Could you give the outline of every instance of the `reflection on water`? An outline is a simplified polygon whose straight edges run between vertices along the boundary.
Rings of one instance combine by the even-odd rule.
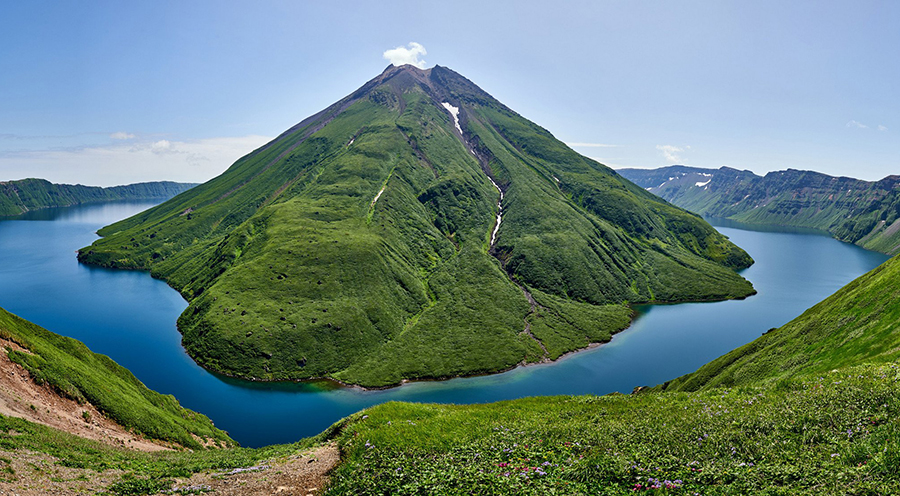
[[[718,217],[704,217],[705,220],[715,227],[722,227],[761,232],[789,233],[800,234],[806,234],[826,236],[831,236],[827,231],[805,227],[795,227],[773,224],[746,223],[726,218]]]
[[[117,201],[85,204],[69,207],[53,207],[29,211],[17,216],[4,217],[0,216],[0,221],[13,220],[44,221],[67,221],[79,223],[92,222],[102,222],[111,219],[119,220],[156,205],[168,198],[160,198],[137,201]]]
[[[29,213],[50,222],[0,221],[0,305],[55,332],[82,340],[96,352],[106,354],[130,370],[148,386],[163,393],[175,395],[184,406],[206,414],[242,444],[252,446],[288,442],[319,433],[331,423],[362,408],[391,400],[456,403],[480,403],[538,395],[629,392],[636,386],[657,384],[684,374],[734,348],[751,341],[770,328],[780,326],[859,275],[882,263],[887,257],[819,235],[720,229],[757,261],[742,273],[759,292],[747,300],[638,307],[639,317],[630,328],[616,335],[610,343],[569,356],[555,363],[521,367],[502,374],[437,382],[416,382],[388,390],[372,391],[340,387],[328,380],[309,383],[257,383],[217,376],[199,367],[185,354],[174,322],[187,305],[177,292],[145,272],[104,270],[77,264],[74,251],[93,242],[97,229],[149,207],[151,203],[117,202]]]

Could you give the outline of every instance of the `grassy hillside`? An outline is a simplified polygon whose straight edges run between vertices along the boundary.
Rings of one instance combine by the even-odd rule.
[[[0,216],[14,216],[28,211],[52,207],[62,207],[85,203],[120,200],[133,200],[170,198],[196,185],[195,184],[170,182],[171,181],[140,183],[105,188],[76,185],[54,184],[42,179],[26,179],[22,180],[0,182]]]
[[[288,456],[303,447],[335,439],[342,452],[342,463],[333,473],[325,494],[628,494],[645,491],[709,495],[724,494],[895,494],[900,475],[900,369],[897,364],[900,302],[894,282],[900,275],[900,257],[895,257],[847,286],[786,325],[684,377],[631,395],[537,397],[482,405],[443,405],[388,403],[367,409],[340,421],[319,436],[288,446],[277,446],[256,450],[233,449],[190,453],[142,454],[107,448],[16,419],[0,417],[0,449],[46,452],[66,466],[97,470],[118,469],[127,473],[110,486],[114,493],[145,494],[171,487],[174,478],[209,469],[251,465],[273,456]]]
[[[900,373],[896,360],[900,354],[900,293],[895,282],[900,278],[900,258],[894,258],[848,285],[791,322],[679,379],[630,395],[534,398],[483,405],[416,405],[392,402],[359,412],[339,437],[346,461],[334,474],[329,494],[622,494],[654,490],[684,494],[895,494],[900,477]]]
[[[425,405],[389,403],[360,412],[338,437],[345,454],[343,464],[334,472],[328,494],[341,495],[412,494],[629,494],[646,491],[679,494],[891,494],[896,491],[900,458],[900,373],[895,365],[866,365],[818,375],[805,376],[775,386],[756,386],[685,393],[534,398],[483,405]]]
[[[155,494],[193,473],[208,470],[221,471],[267,463],[275,457],[290,456],[304,448],[335,438],[342,449],[342,463],[332,474],[325,495],[428,494],[631,494],[642,491],[707,495],[730,494],[815,495],[895,494],[900,460],[900,373],[894,364],[854,366],[768,385],[683,393],[672,392],[631,395],[540,397],[482,405],[440,405],[388,403],[356,413],[319,436],[292,444],[255,450],[238,448],[190,452],[142,453],[108,447],[17,419],[0,416],[0,450],[50,453],[58,465],[85,470],[85,476],[106,478],[112,494]],[[29,473],[3,470],[0,480],[26,481]]]
[[[810,171],[787,170],[767,173],[763,178],[748,171],[739,171],[731,168],[707,169],[679,166],[672,166],[653,170],[625,169],[618,171],[624,176],[651,192],[681,207],[704,216],[726,218],[748,224],[773,225],[812,228],[830,233],[838,239],[888,254],[896,254],[900,249],[900,176],[889,176],[877,182],[872,182],[844,177],[834,177]]]
[[[150,438],[166,441],[197,449],[202,448],[200,441],[209,441],[226,446],[235,444],[223,431],[216,429],[206,416],[182,408],[174,397],[160,394],[147,388],[127,370],[106,356],[91,352],[84,344],[76,340],[58,335],[0,309],[0,338],[15,342],[28,351],[4,350],[11,360],[26,369],[36,382],[49,384],[62,395],[82,403],[87,401],[109,418],[124,427]]]
[[[9,490],[7,494],[77,494],[85,491],[78,490],[80,481],[91,481],[106,489],[99,494],[125,495],[156,494],[185,484],[177,485],[176,481],[202,471],[226,472],[239,467],[251,467],[273,458],[289,456],[326,438],[331,432],[290,445],[280,445],[254,449],[232,447],[225,449],[169,451],[149,453],[114,447],[72,435],[20,419],[0,415],[0,451],[15,457],[20,453],[27,456],[36,453],[44,453],[53,458],[43,458],[39,464],[31,463],[24,469],[15,470],[11,459],[0,456],[0,488]],[[48,478],[65,488],[53,491],[39,484]],[[67,479],[58,476],[60,466],[75,478]],[[200,494],[208,491],[199,489],[182,491],[175,494]],[[23,491],[27,486],[32,492]]]
[[[629,325],[632,302],[714,300],[752,295],[754,288],[734,271],[752,264],[750,257],[698,217],[658,200],[602,165],[575,153],[545,130],[519,116],[460,75],[439,66],[427,71],[393,66],[343,100],[304,121],[237,162],[222,175],[163,204],[98,231],[104,237],[80,252],[80,261],[115,268],[147,269],[179,290],[191,304],[178,321],[186,349],[200,365],[225,374],[264,380],[328,377],[370,387],[396,384],[406,379],[447,377],[505,370],[523,362],[547,360],[600,341]],[[445,103],[459,109],[458,121],[443,107]],[[492,244],[498,213],[503,219]]]
[[[771,330],[756,340],[729,353],[705,365],[695,372],[666,383],[662,389],[685,391],[721,386],[735,386],[775,381],[800,374],[825,372],[836,368],[868,362],[896,362],[900,355],[900,303],[900,289],[896,283],[900,278],[900,259],[896,256],[875,269],[861,276],[784,326]]]

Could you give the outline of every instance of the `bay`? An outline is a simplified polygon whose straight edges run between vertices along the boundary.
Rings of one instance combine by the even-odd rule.
[[[759,293],[744,300],[719,302],[637,306],[638,317],[630,328],[616,335],[610,343],[570,355],[554,363],[522,367],[500,374],[435,382],[416,382],[377,392],[338,387],[331,383],[256,383],[222,377],[198,367],[183,350],[175,322],[187,304],[175,290],[144,272],[102,269],[78,264],[74,251],[96,240],[95,230],[152,206],[154,202],[116,202],[37,211],[16,219],[0,220],[0,306],[53,331],[83,341],[95,352],[106,354],[130,370],[150,388],[176,397],[184,406],[208,416],[242,445],[254,447],[293,441],[316,434],[343,417],[368,406],[387,401],[482,403],[537,395],[630,393],[635,386],[654,385],[692,371],[701,365],[753,339],[769,329],[784,324],[858,276],[882,263],[888,257],[814,233],[755,231],[719,226],[719,230],[748,252],[757,262],[741,274],[752,282]]]

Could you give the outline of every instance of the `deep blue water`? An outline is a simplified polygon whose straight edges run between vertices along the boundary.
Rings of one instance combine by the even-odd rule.
[[[757,261],[755,265],[741,273],[752,282],[759,293],[747,300],[639,307],[640,316],[629,329],[615,336],[610,343],[569,356],[555,363],[523,367],[502,374],[437,382],[419,382],[384,391],[365,391],[322,384],[257,384],[220,377],[197,366],[184,352],[174,322],[187,305],[177,292],[143,272],[115,271],[80,265],[74,251],[96,240],[95,230],[149,207],[153,203],[110,203],[36,212],[22,220],[0,220],[0,306],[53,331],[85,342],[93,351],[106,354],[130,370],[151,389],[176,396],[185,407],[204,413],[245,447],[290,442],[316,434],[340,418],[368,406],[391,400],[452,403],[480,403],[538,395],[629,392],[636,386],[657,384],[688,372],[734,348],[755,339],[766,330],[786,323],[848,282],[886,260],[886,256],[815,234],[749,231],[732,228],[719,228]]]

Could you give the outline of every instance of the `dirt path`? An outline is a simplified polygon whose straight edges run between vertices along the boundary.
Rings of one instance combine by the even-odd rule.
[[[320,494],[328,481],[327,475],[340,461],[339,450],[333,443],[305,451],[286,458],[262,463],[255,467],[245,467],[222,473],[213,472],[196,474],[186,479],[176,479],[172,489],[189,494],[206,494],[228,496],[253,496],[262,495],[303,496]],[[93,494],[102,493],[113,483],[121,479],[123,472],[116,470],[108,470],[100,473],[85,469],[71,468],[60,465],[49,455],[24,451],[0,451],[0,466],[11,469],[12,475],[0,471],[0,496],[33,496],[56,495]]]
[[[5,349],[10,348],[27,353],[28,351],[12,341],[0,339],[0,413],[6,416],[22,418],[32,422],[44,425],[82,437],[99,441],[106,444],[144,451],[156,451],[170,449],[163,444],[149,440],[128,431],[104,416],[90,403],[80,404],[73,400],[61,396],[47,384],[37,385],[26,370],[9,359]]]
[[[340,461],[339,449],[333,444],[328,444],[276,461],[223,473],[210,473],[196,474],[188,479],[176,481],[175,489],[193,489],[199,491],[210,491],[210,494],[228,496],[250,496],[265,495],[302,496],[319,494],[327,482],[327,475]]]

